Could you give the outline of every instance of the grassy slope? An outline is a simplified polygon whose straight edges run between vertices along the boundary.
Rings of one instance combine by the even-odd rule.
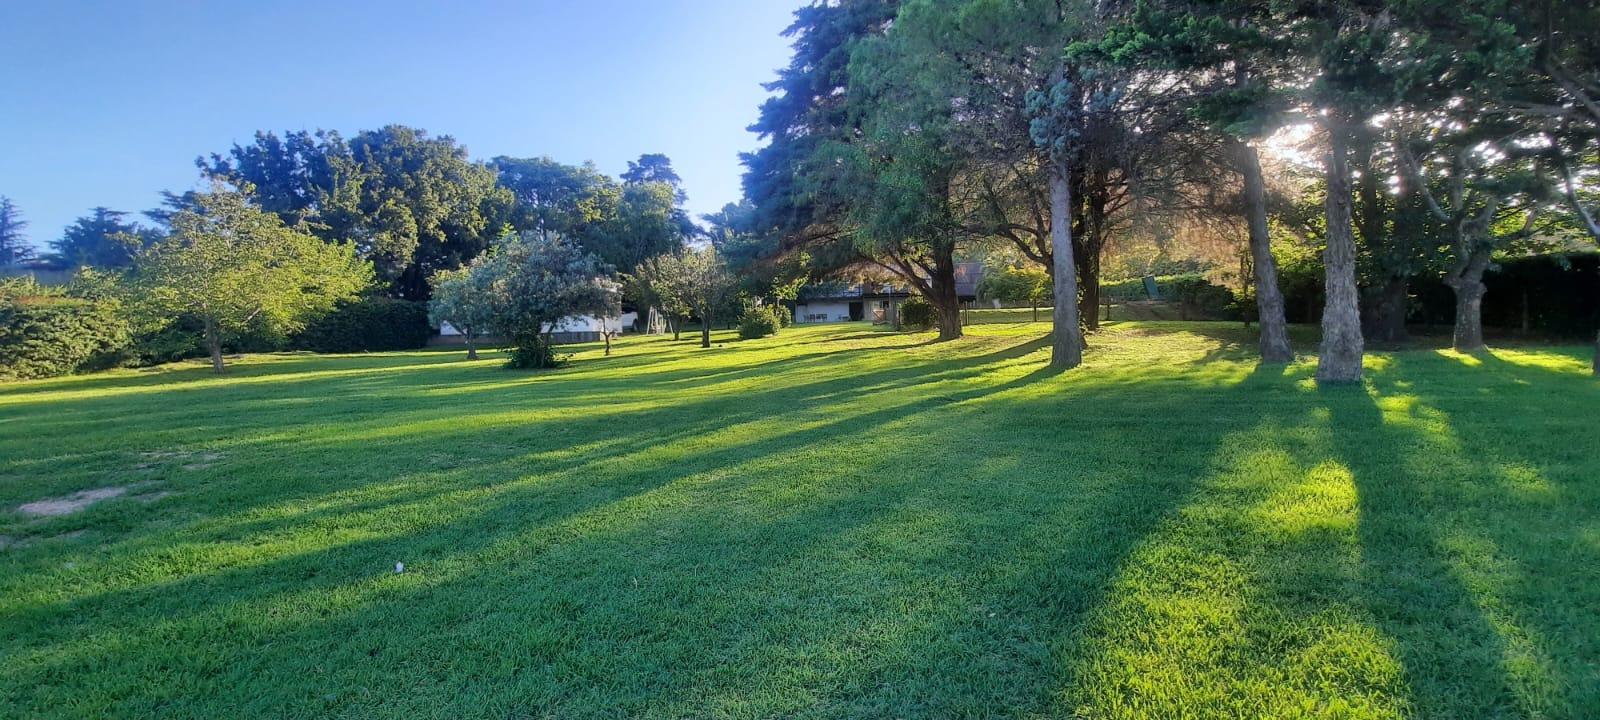
[[[1367,386],[1316,391],[1308,364],[1259,370],[1233,325],[1117,325],[1096,337],[1087,368],[1066,376],[1047,374],[1041,325],[995,323],[952,345],[852,326],[793,329],[776,338],[704,350],[659,339],[628,339],[609,360],[586,348],[565,371],[521,374],[440,351],[345,357],[251,356],[220,380],[195,365],[9,385],[0,398],[0,533],[21,541],[0,555],[0,716],[693,717],[1081,716],[1581,717],[1600,703],[1600,441],[1592,422],[1600,392],[1577,349],[1502,351],[1479,359],[1430,350],[1373,356]],[[156,501],[110,500],[72,517],[30,522],[9,508],[43,497],[137,480],[174,494]]]

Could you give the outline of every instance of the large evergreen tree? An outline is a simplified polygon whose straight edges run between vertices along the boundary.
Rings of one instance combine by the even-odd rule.
[[[62,237],[51,243],[52,254],[58,261],[69,265],[108,268],[124,267],[130,264],[138,250],[151,239],[150,234],[136,223],[127,220],[128,213],[101,206],[92,209],[89,215],[81,217],[65,230]]]
[[[32,259],[34,252],[23,232],[29,223],[21,217],[20,211],[9,197],[0,196],[0,266],[14,265]]]

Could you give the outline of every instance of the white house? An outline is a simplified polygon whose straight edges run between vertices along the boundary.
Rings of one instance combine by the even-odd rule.
[[[608,330],[614,333],[621,333],[632,329],[637,318],[637,312],[626,312],[616,316],[605,317],[591,316],[570,316],[557,322],[553,328],[546,328],[551,332],[553,343],[568,343],[592,342],[602,339],[601,332]],[[440,339],[447,343],[458,341],[461,332],[448,323],[442,323],[440,330]]]

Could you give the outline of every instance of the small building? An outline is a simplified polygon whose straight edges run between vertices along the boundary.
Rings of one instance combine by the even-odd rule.
[[[870,319],[879,323],[892,321],[893,307],[912,295],[906,288],[887,284],[864,284],[820,283],[802,288],[795,302],[794,322],[801,323],[847,322]]]
[[[909,288],[891,283],[869,282],[855,283],[825,282],[807,285],[801,289],[795,303],[794,319],[796,323],[844,322],[870,320],[876,323],[894,323],[898,304],[914,295]],[[975,300],[983,269],[981,262],[956,263],[954,270],[956,291],[959,301],[965,303]]]
[[[572,316],[559,320],[551,330],[551,341],[556,344],[567,344],[598,341],[602,339],[602,332],[607,330],[618,334],[632,330],[637,319],[637,313],[630,311],[619,315],[602,318],[594,316]],[[443,323],[435,344],[459,344],[463,342],[460,331],[447,323]],[[490,335],[480,342],[484,345],[492,345],[500,340]]]

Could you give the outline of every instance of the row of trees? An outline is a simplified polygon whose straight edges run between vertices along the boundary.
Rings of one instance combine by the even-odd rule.
[[[644,259],[682,247],[698,230],[684,209],[681,182],[666,155],[645,154],[617,179],[604,175],[591,164],[571,166],[546,158],[498,157],[483,163],[470,161],[466,149],[449,136],[432,137],[422,130],[394,125],[345,137],[334,131],[257,132],[251,142],[196,160],[203,179],[249,190],[251,204],[278,217],[286,228],[333,243],[349,243],[373,265],[378,286],[393,297],[427,300],[435,272],[458,268],[479,255],[508,230],[561,233],[622,272],[630,272]],[[61,265],[118,268],[130,266],[139,252],[170,231],[176,213],[196,209],[200,192],[167,193],[161,207],[144,213],[144,223],[125,212],[98,206],[50,243],[49,259]],[[31,249],[21,234],[26,224],[9,199],[0,200],[0,265],[31,260]]]
[[[1300,235],[1321,246],[1325,294],[1318,380],[1349,383],[1362,377],[1363,294],[1368,304],[1366,333],[1403,334],[1408,278],[1438,272],[1457,293],[1456,348],[1481,350],[1482,275],[1498,254],[1537,241],[1583,232],[1600,241],[1595,209],[1600,150],[1600,44],[1590,32],[1600,15],[1593,3],[1438,0],[1369,3],[1363,0],[850,0],[810,5],[796,14],[794,59],[769,88],[775,92],[753,126],[769,143],[743,159],[759,258],[805,256],[815,270],[867,266],[900,278],[936,307],[942,340],[960,336],[953,270],[956,257],[976,246],[1002,242],[1050,276],[1054,297],[1080,300],[1055,303],[1053,363],[1067,369],[1081,362],[1082,327],[1094,328],[1101,257],[1115,238],[1153,232],[1192,236],[1198,229],[1245,237],[1247,280],[1257,305],[1264,362],[1291,360],[1273,236]],[[1310,128],[1316,176],[1282,187],[1296,173],[1282,139],[1289,128]],[[1318,195],[1319,211],[1308,217],[1296,194]]]

